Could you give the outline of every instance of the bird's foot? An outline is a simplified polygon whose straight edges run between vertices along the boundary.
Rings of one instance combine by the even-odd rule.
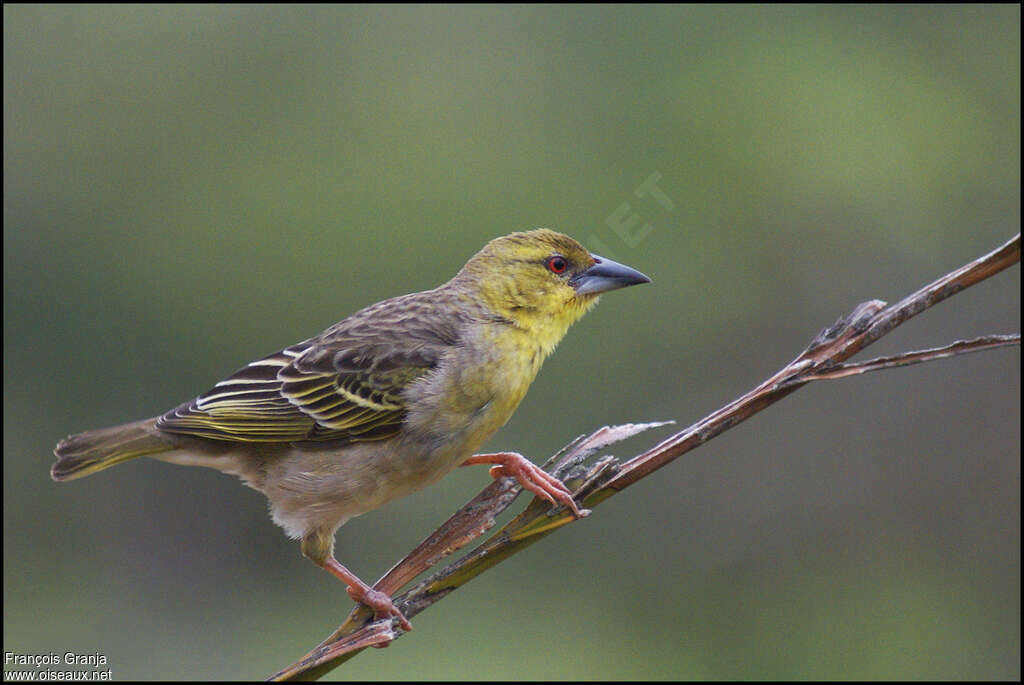
[[[406,631],[412,631],[412,625],[401,612],[394,605],[390,596],[383,592],[374,589],[365,583],[330,555],[321,563],[324,568],[345,583],[349,595],[355,602],[364,604],[373,610],[376,618],[389,620],[397,619],[402,629]]]
[[[570,491],[559,479],[551,475],[518,453],[505,452],[492,454],[475,455],[466,460],[462,465],[485,464],[493,464],[490,469],[490,474],[493,478],[512,477],[525,489],[554,504],[563,504],[571,510],[576,518],[588,516],[591,512],[587,509],[579,509]]]
[[[372,609],[377,619],[397,619],[403,630],[408,631],[412,630],[411,624],[401,612],[393,603],[392,599],[386,594],[368,587],[364,588],[348,586],[347,592],[354,601],[364,604]]]

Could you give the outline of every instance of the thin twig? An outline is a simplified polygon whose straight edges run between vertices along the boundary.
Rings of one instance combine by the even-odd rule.
[[[582,462],[607,445],[662,423],[605,427],[584,438],[577,438],[544,465],[567,483],[582,506],[593,508],[608,498],[810,382],[836,379],[872,371],[925,362],[974,351],[1020,344],[1020,335],[990,336],[952,343],[942,348],[916,351],[848,365],[845,361],[924,310],[1020,261],[1021,237],[1019,233],[1001,247],[932,282],[891,307],[876,299],[863,303],[831,327],[823,330],[797,358],[751,391],[685,429],[621,464],[614,457],[605,457],[588,467]],[[534,497],[525,510],[472,551],[454,561],[395,599],[395,605],[411,618],[484,571],[575,519],[564,507],[552,509],[548,503]],[[510,505],[520,488],[510,479],[500,479],[487,487],[385,575],[374,587],[392,594],[425,569],[490,530],[497,515]],[[335,632],[299,661],[271,677],[276,680],[318,678],[369,646],[388,637],[366,607],[358,606]],[[391,634],[400,638],[402,631],[390,625]]]
[[[1001,347],[1021,344],[1021,334],[983,336],[969,340],[957,341],[941,348],[933,348],[873,359],[864,362],[839,364],[828,371],[809,375],[802,378],[799,382],[836,379],[891,368],[910,365]]]

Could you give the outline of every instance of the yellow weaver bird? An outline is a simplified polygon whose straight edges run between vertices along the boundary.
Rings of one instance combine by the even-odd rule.
[[[318,335],[245,366],[203,394],[158,417],[68,436],[57,445],[51,475],[57,482],[78,478],[143,455],[175,464],[207,466],[237,476],[269,499],[273,520],[300,543],[303,555],[344,581],[353,600],[370,606],[378,618],[396,619],[406,631],[412,628],[387,595],[368,586],[333,557],[334,533],[346,520],[431,484],[460,465],[491,464],[492,477],[511,476],[535,494],[583,516],[565,485],[517,453],[473,454],[512,415],[547,357],[572,324],[592,307],[602,292],[651,281],[634,269],[594,255],[570,237],[544,228],[496,238],[474,255],[450,281],[432,290],[395,297],[364,308]]]

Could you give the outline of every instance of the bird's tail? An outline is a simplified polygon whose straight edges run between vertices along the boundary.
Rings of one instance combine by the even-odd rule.
[[[124,461],[138,457],[156,454],[177,449],[156,430],[156,418],[152,418],[113,427],[87,431],[69,436],[58,443],[54,451],[58,459],[51,469],[51,477],[56,481],[70,480],[86,476]]]

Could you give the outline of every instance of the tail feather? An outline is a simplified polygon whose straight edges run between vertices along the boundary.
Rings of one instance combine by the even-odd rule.
[[[58,443],[54,451],[58,459],[51,469],[51,477],[56,481],[70,480],[86,476],[129,459],[174,450],[174,446],[156,430],[156,419],[147,419],[141,421],[108,428],[87,431],[69,436]]]

